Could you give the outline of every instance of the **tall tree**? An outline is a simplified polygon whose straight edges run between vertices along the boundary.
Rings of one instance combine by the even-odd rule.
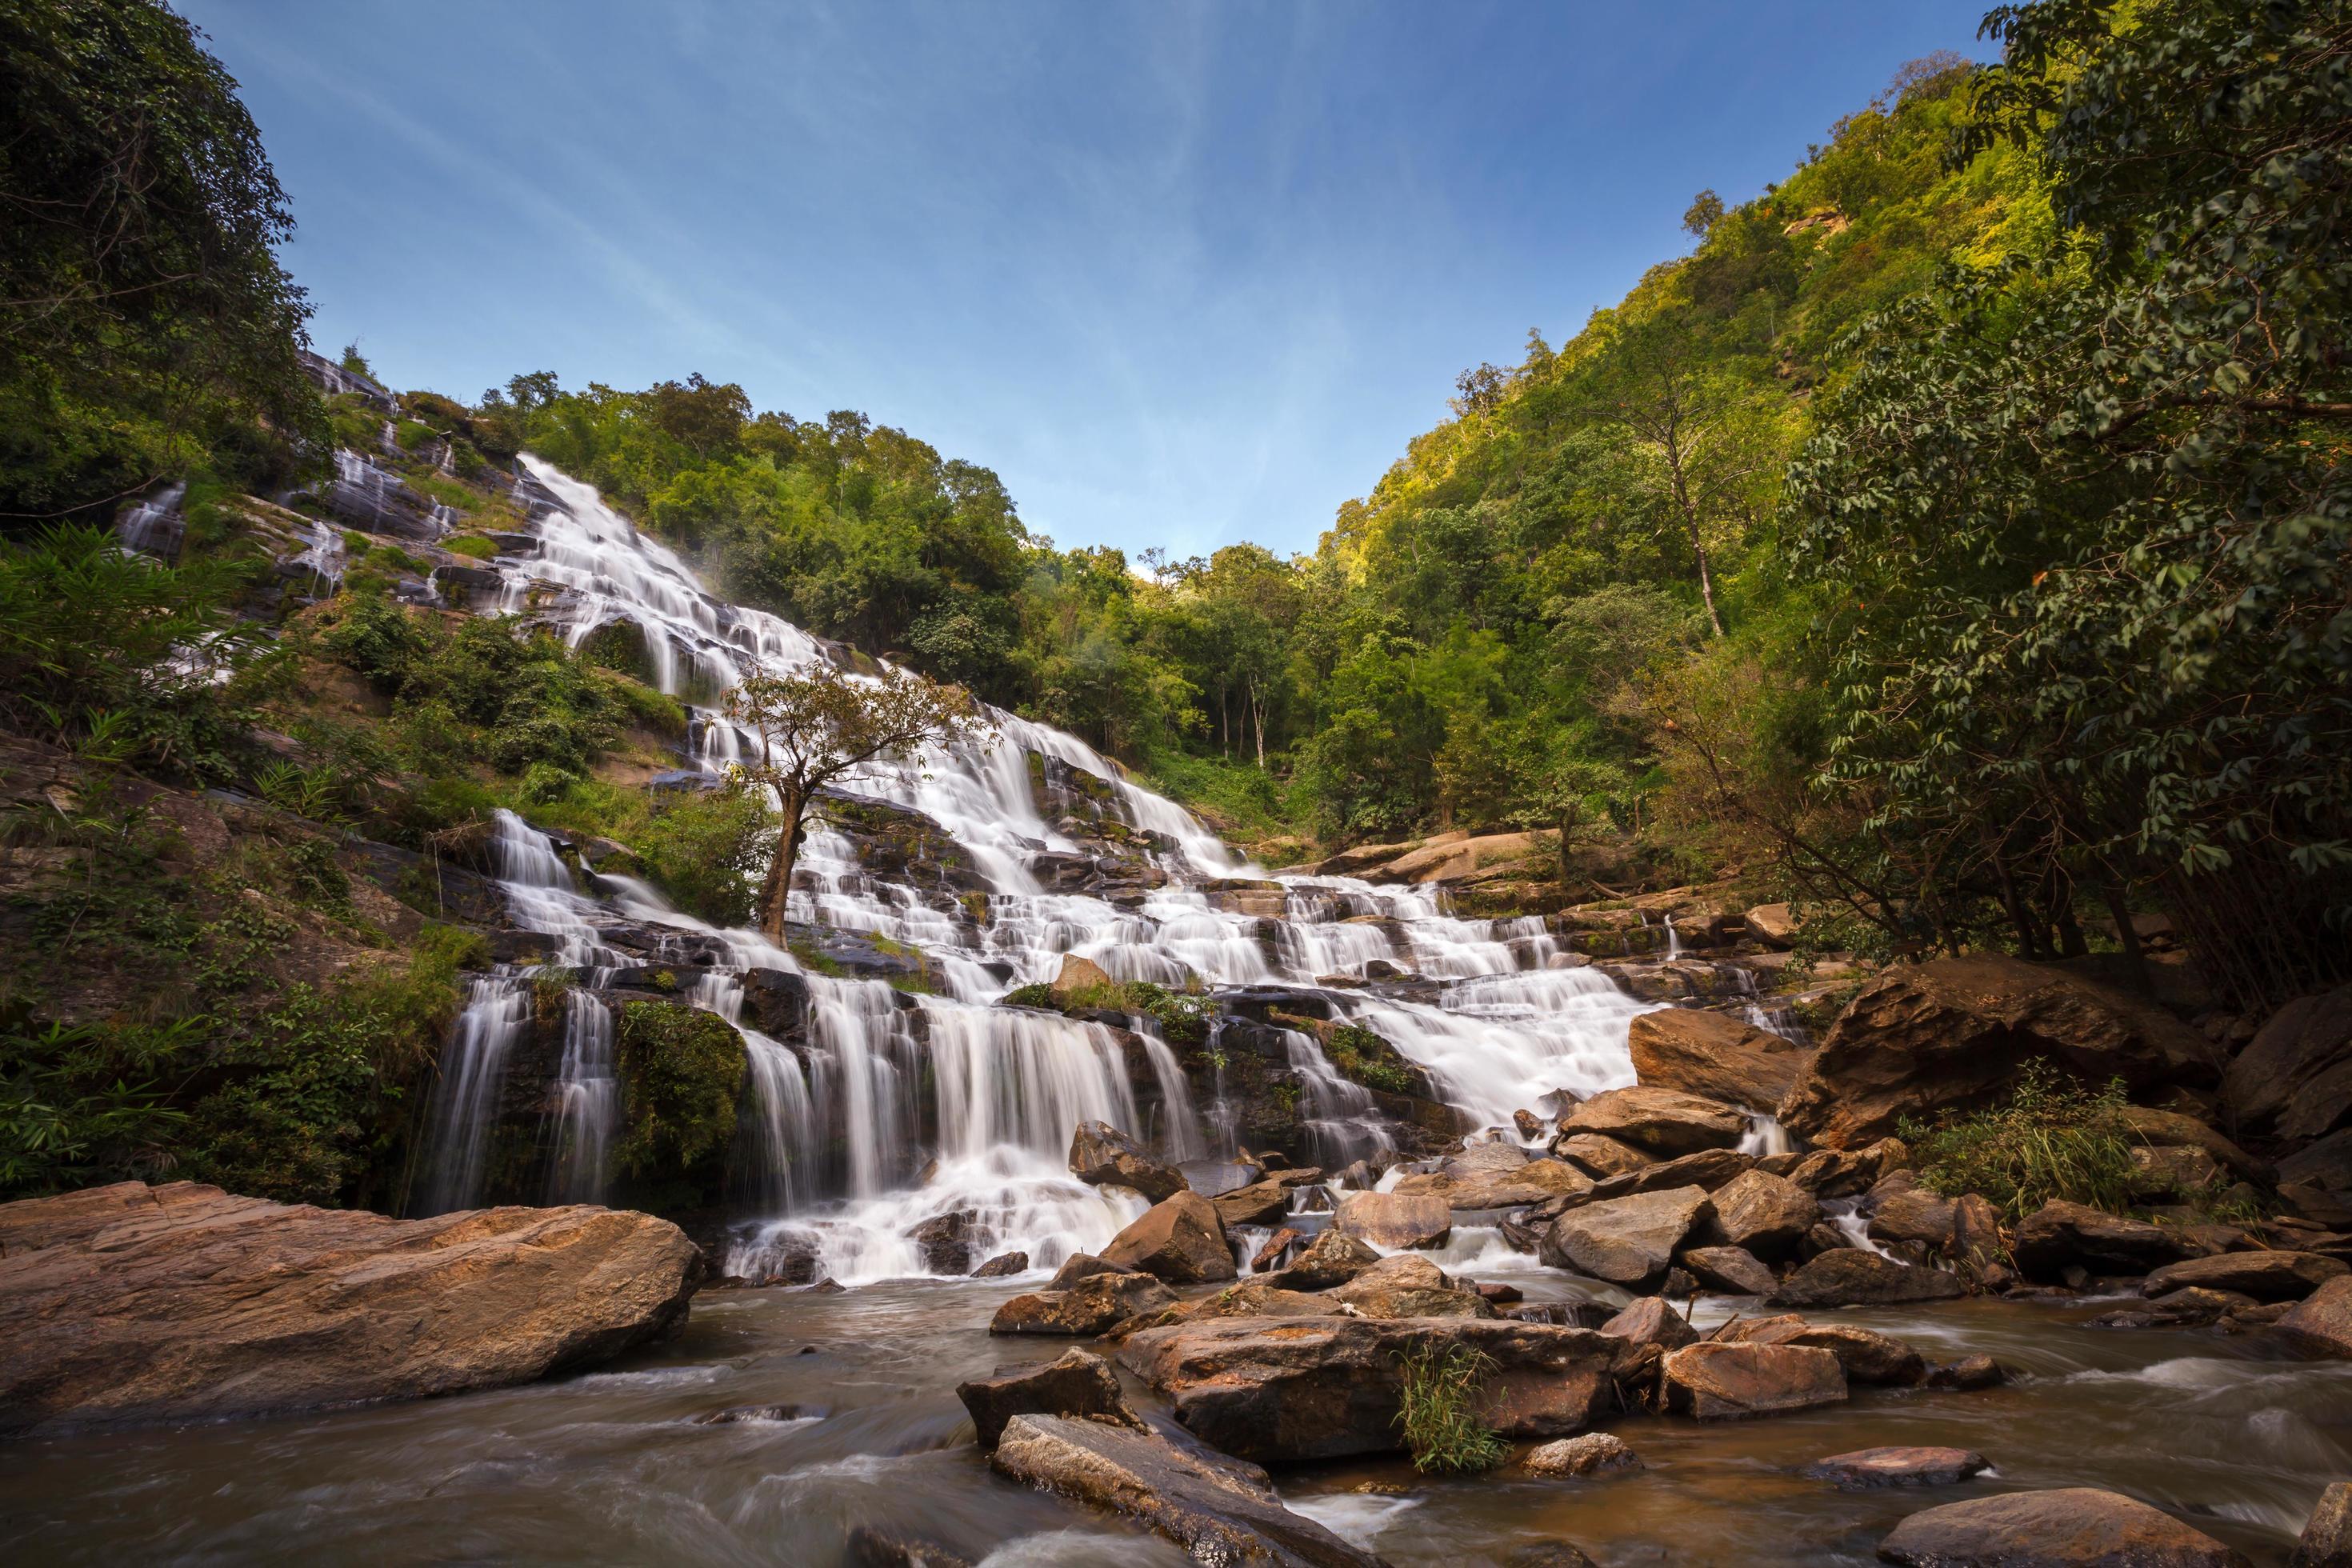
[[[761,928],[781,946],[785,940],[785,913],[793,870],[805,834],[806,818],[818,793],[858,769],[877,763],[902,763],[926,743],[994,739],[982,711],[961,688],[940,685],[901,671],[873,679],[847,675],[826,663],[802,673],[782,674],[763,670],[751,676],[727,695],[726,715],[753,734],[760,749],[756,761],[737,764],[739,778],[775,792],[780,832],[758,901]]]

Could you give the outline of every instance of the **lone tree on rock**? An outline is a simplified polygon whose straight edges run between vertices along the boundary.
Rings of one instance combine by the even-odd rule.
[[[793,870],[804,837],[806,816],[817,792],[869,763],[902,761],[926,742],[973,738],[992,742],[993,732],[978,704],[961,688],[936,684],[911,674],[893,671],[877,679],[852,677],[825,663],[798,673],[755,672],[727,695],[726,716],[759,738],[759,759],[735,765],[739,779],[772,789],[778,797],[781,831],[758,903],[761,930],[780,946],[785,942],[785,911]]]

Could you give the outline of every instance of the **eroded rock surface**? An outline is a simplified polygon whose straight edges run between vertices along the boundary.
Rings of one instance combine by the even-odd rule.
[[[1628,1035],[1633,1061],[1640,1084],[1678,1090],[1742,1108],[1770,1112],[1787,1094],[1813,1053],[1787,1039],[1720,1013],[1668,1007],[1634,1017]]]

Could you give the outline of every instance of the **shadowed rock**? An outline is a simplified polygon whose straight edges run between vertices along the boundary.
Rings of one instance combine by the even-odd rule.
[[[2352,1360],[2352,1276],[2339,1276],[2322,1286],[2306,1300],[2289,1310],[2275,1324],[2274,1333],[2305,1353]]]
[[[1145,1272],[1171,1284],[1213,1283],[1234,1279],[1238,1272],[1215,1208],[1201,1196],[1185,1190],[1158,1204],[1114,1237],[1100,1257],[1120,1268]]]
[[[2176,1232],[2149,1223],[2121,1217],[2073,1202],[2053,1200],[2017,1225],[2011,1248],[2019,1269],[2032,1279],[2055,1280],[2070,1264],[2096,1273],[2144,1274],[2192,1255],[2196,1248]]]
[[[1334,1219],[1334,1227],[1356,1238],[1392,1249],[1442,1247],[1450,1237],[1453,1226],[1450,1206],[1444,1198],[1368,1192],[1350,1194],[1341,1199]]]
[[[2254,1251],[2224,1254],[2168,1264],[2152,1272],[2142,1284],[2143,1294],[2152,1298],[2187,1288],[2234,1292],[2263,1301],[2301,1300],[2329,1280],[2352,1272],[2344,1262],[2320,1254],[2288,1251]]]
[[[1174,1168],[1153,1157],[1141,1144],[1122,1131],[1102,1121],[1084,1121],[1076,1128],[1068,1159],[1069,1169],[1079,1181],[1095,1185],[1109,1184],[1131,1188],[1154,1205],[1188,1190],[1184,1178]]]
[[[992,1316],[988,1331],[992,1334],[1099,1335],[1129,1318],[1174,1305],[1175,1294],[1153,1277],[1133,1270],[1089,1273],[1066,1289],[1049,1289],[1015,1296],[1003,1302]]]
[[[1941,1270],[1906,1264],[1857,1248],[1846,1247],[1821,1254],[1781,1281],[1769,1299],[1775,1305],[1820,1308],[1855,1305],[1881,1305],[1958,1298],[1966,1294],[1966,1286],[1955,1276]]]
[[[972,1419],[980,1446],[984,1449],[995,1447],[1006,1424],[1016,1415],[1043,1415],[1084,1417],[1111,1422],[1139,1431],[1149,1430],[1126,1402],[1115,1372],[1108,1362],[1085,1351],[1073,1349],[1053,1363],[1038,1367],[999,1371],[993,1377],[962,1383],[955,1391]]]

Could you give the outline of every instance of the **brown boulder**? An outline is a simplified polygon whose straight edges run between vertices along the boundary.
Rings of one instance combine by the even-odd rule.
[[[1323,1299],[1352,1308],[1365,1317],[1381,1319],[1461,1317],[1487,1319],[1496,1315],[1492,1305],[1478,1292],[1460,1288],[1425,1256],[1399,1255],[1381,1258],[1350,1280],[1329,1290]]]
[[[2153,1005],[2068,972],[1982,952],[1892,969],[1863,990],[1832,1026],[1822,1047],[1780,1107],[1779,1119],[1790,1132],[1821,1145],[1853,1149],[1895,1132],[1897,1120],[1979,1106],[2007,1094],[2025,1061],[2049,1058],[2092,1084],[2120,1077],[2134,1089],[2185,1079],[2211,1080],[2216,1064],[2204,1037]]]
[[[1661,1281],[1687,1237],[1713,1213],[1707,1194],[1695,1186],[1588,1205],[1555,1218],[1539,1243],[1539,1257],[1545,1264],[1639,1290],[1653,1289]]]
[[[2153,1299],[2187,1287],[2238,1293],[2261,1301],[2301,1300],[2327,1281],[2352,1272],[2344,1262],[2323,1255],[2306,1252],[2258,1250],[2186,1259],[2155,1269],[2142,1283],[2142,1293]]]
[[[1041,1489],[1092,1503],[1133,1519],[1187,1549],[1195,1561],[1244,1568],[1383,1568],[1381,1561],[1283,1506],[1262,1468],[1105,1422],[1021,1414],[1009,1421],[990,1461],[1001,1473]]]
[[[1740,1247],[1761,1259],[1776,1261],[1790,1255],[1822,1215],[1820,1205],[1811,1195],[1791,1181],[1759,1171],[1748,1171],[1712,1193],[1712,1215],[1700,1233],[1708,1245]]]
[[[1754,1168],[1755,1157],[1731,1149],[1713,1149],[1666,1160],[1593,1184],[1589,1194],[1597,1201],[1684,1186],[1696,1186],[1711,1193]]]
[[[1576,1433],[1615,1401],[1618,1372],[1631,1371],[1635,1347],[1593,1331],[1502,1319],[1235,1319],[1144,1331],[1129,1337],[1118,1353],[1121,1363],[1171,1400],[1180,1423],[1213,1447],[1254,1460],[1284,1462],[1397,1451],[1403,1443],[1399,1420],[1404,1357],[1427,1349],[1460,1346],[1481,1352],[1494,1363],[1479,1386],[1479,1418],[1507,1438],[1545,1438]]]
[[[2280,1008],[2230,1065],[2223,1080],[2223,1097],[2241,1131],[2301,1142],[2352,1125],[2352,985],[2297,999]]]
[[[1093,961],[1075,955],[1066,954],[1051,989],[1055,996],[1064,997],[1075,993],[1108,988],[1117,984],[1111,975]]]
[[[1160,1202],[1115,1237],[1099,1256],[1120,1268],[1139,1270],[1171,1284],[1212,1283],[1235,1279],[1238,1271],[1215,1208],[1205,1199],[1186,1190]]]
[[[1849,1325],[1811,1323],[1792,1314],[1769,1319],[1739,1321],[1727,1325],[1712,1337],[1723,1342],[1788,1343],[1825,1350],[1836,1356],[1850,1384],[1894,1386],[1915,1386],[1926,1380],[1927,1367],[1923,1357],[1910,1346],[1888,1335]]]
[[[1735,1109],[1674,1089],[1638,1086],[1605,1091],[1576,1105],[1559,1123],[1563,1137],[1594,1132],[1633,1145],[1656,1157],[1669,1157],[1736,1145],[1746,1132],[1747,1118]]]
[[[981,1448],[995,1447],[1006,1424],[1016,1415],[1041,1415],[1078,1416],[1108,1421],[1139,1431],[1149,1430],[1126,1402],[1115,1372],[1108,1362],[1087,1352],[1073,1348],[1054,1363],[1035,1367],[1000,1370],[993,1377],[962,1383],[955,1391],[973,1421]]]
[[[1296,1178],[1300,1173],[1284,1173],[1213,1195],[1207,1200],[1226,1227],[1279,1224],[1290,1212],[1293,1188],[1303,1184]],[[1310,1171],[1303,1173],[1308,1183],[1319,1178],[1319,1173]]]
[[[1748,1250],[1734,1246],[1688,1247],[1679,1255],[1678,1262],[1706,1289],[1738,1295],[1767,1295],[1776,1287],[1777,1279],[1770,1269]]]
[[[1769,1299],[1776,1305],[1822,1308],[1858,1305],[1882,1305],[1957,1298],[1966,1294],[1966,1287],[1955,1275],[1937,1269],[1906,1264],[1859,1248],[1845,1247],[1820,1254],[1784,1279]]]
[[[1069,1169],[1079,1181],[1093,1185],[1116,1185],[1132,1189],[1155,1205],[1188,1189],[1184,1179],[1174,1168],[1153,1157],[1141,1144],[1123,1131],[1103,1121],[1084,1121],[1076,1128],[1068,1157]]]
[[[2054,1199],[2021,1221],[2015,1228],[2011,1251],[2019,1269],[2029,1278],[2046,1281],[2058,1279],[2066,1267],[2078,1266],[2095,1273],[2141,1275],[2194,1254],[2197,1250],[2176,1233],[2155,1225],[2115,1215],[2078,1204]]]
[[[1015,1250],[993,1256],[971,1270],[971,1278],[999,1278],[1024,1273],[1030,1268],[1029,1256],[1025,1251]]]
[[[1218,1318],[1250,1317],[1346,1317],[1349,1310],[1329,1295],[1290,1290],[1263,1279],[1247,1279],[1205,1296],[1181,1300],[1158,1310],[1127,1319],[1117,1327],[1121,1337],[1147,1329]]]
[[[1026,1293],[1008,1299],[994,1312],[987,1331],[992,1334],[1098,1335],[1131,1317],[1172,1306],[1177,1299],[1164,1285],[1148,1274],[1131,1271],[1089,1273],[1065,1289]]]
[[[1391,1249],[1443,1247],[1451,1237],[1453,1220],[1446,1200],[1433,1196],[1368,1192],[1349,1194],[1340,1199],[1332,1225],[1346,1235]]]
[[[1597,1180],[1640,1169],[1654,1162],[1653,1156],[1619,1139],[1597,1133],[1572,1133],[1559,1136],[1552,1146],[1554,1154],[1581,1169]]]
[[[1685,1318],[1659,1297],[1646,1297],[1638,1299],[1603,1323],[1599,1331],[1638,1345],[1654,1346],[1664,1352],[1695,1342],[1700,1337]]]
[[[1800,926],[1789,903],[1776,902],[1753,907],[1745,913],[1742,923],[1745,933],[1759,944],[1769,949],[1784,951],[1793,947]]]
[[[2277,1320],[2273,1331],[2289,1343],[2308,1354],[2352,1360],[2352,1276],[2342,1276],[2327,1282]]]
[[[2204,1122],[2181,1112],[2144,1106],[2126,1106],[2117,1114],[2125,1128],[2139,1142],[2153,1148],[2194,1148],[2201,1151],[2236,1178],[2267,1184],[2276,1180],[2276,1171]]]
[[[488,1208],[404,1222],[369,1213],[279,1205],[186,1182],[152,1186],[133,1182],[0,1206],[0,1435],[87,1425],[212,1418],[432,1395],[527,1382],[563,1368],[591,1364],[681,1328],[700,1271],[700,1253],[675,1225],[641,1214],[588,1206]]]
[[[1858,1450],[1824,1458],[1806,1467],[1804,1472],[1809,1478],[1830,1481],[1845,1490],[1888,1487],[1956,1484],[1990,1469],[1989,1462],[1979,1453],[1953,1447],[1893,1447]]]
[[[1660,1370],[1668,1409],[1704,1420],[1737,1418],[1787,1413],[1844,1401],[1847,1397],[1846,1381],[1836,1357],[1827,1351],[1791,1345],[1701,1342],[1667,1353]]]
[[[1607,1432],[1593,1432],[1541,1445],[1528,1454],[1521,1465],[1530,1474],[1555,1477],[1580,1477],[1612,1471],[1631,1471],[1643,1468],[1643,1461],[1621,1439]]]
[[[1557,1196],[1581,1197],[1594,1191],[1593,1180],[1564,1160],[1542,1159],[1524,1162],[1508,1170],[1455,1171],[1451,1164],[1442,1172],[1415,1173],[1401,1178],[1391,1191],[1396,1195],[1436,1197],[1454,1210],[1482,1210],[1520,1206],[1541,1203]]]
[[[1323,1290],[1349,1281],[1381,1260],[1381,1255],[1364,1242],[1336,1228],[1326,1228],[1282,1268],[1265,1278],[1289,1289],[1303,1291]]]
[[[2288,1568],[2352,1568],[2352,1482],[2336,1482],[2328,1487],[2306,1523]]]
[[[1884,1179],[1873,1191],[1867,1235],[1881,1243],[1913,1242],[1939,1253],[1950,1249],[1956,1221],[1956,1204],[1912,1183],[1906,1173]]]
[[[1905,1519],[1881,1543],[1877,1554],[1885,1561],[1915,1568],[2247,1568],[2242,1555],[2154,1508],[2112,1492],[2091,1489],[2062,1489],[1973,1499],[1929,1509]]]
[[[1628,1036],[1633,1062],[1640,1084],[1674,1089],[1759,1112],[1769,1112],[1780,1104],[1812,1052],[1783,1037],[1720,1013],[1668,1007],[1635,1016]]]
[[[2006,1372],[1989,1355],[1979,1353],[1930,1366],[1924,1385],[1930,1389],[1951,1391],[1975,1391],[2001,1385],[2006,1380]]]

